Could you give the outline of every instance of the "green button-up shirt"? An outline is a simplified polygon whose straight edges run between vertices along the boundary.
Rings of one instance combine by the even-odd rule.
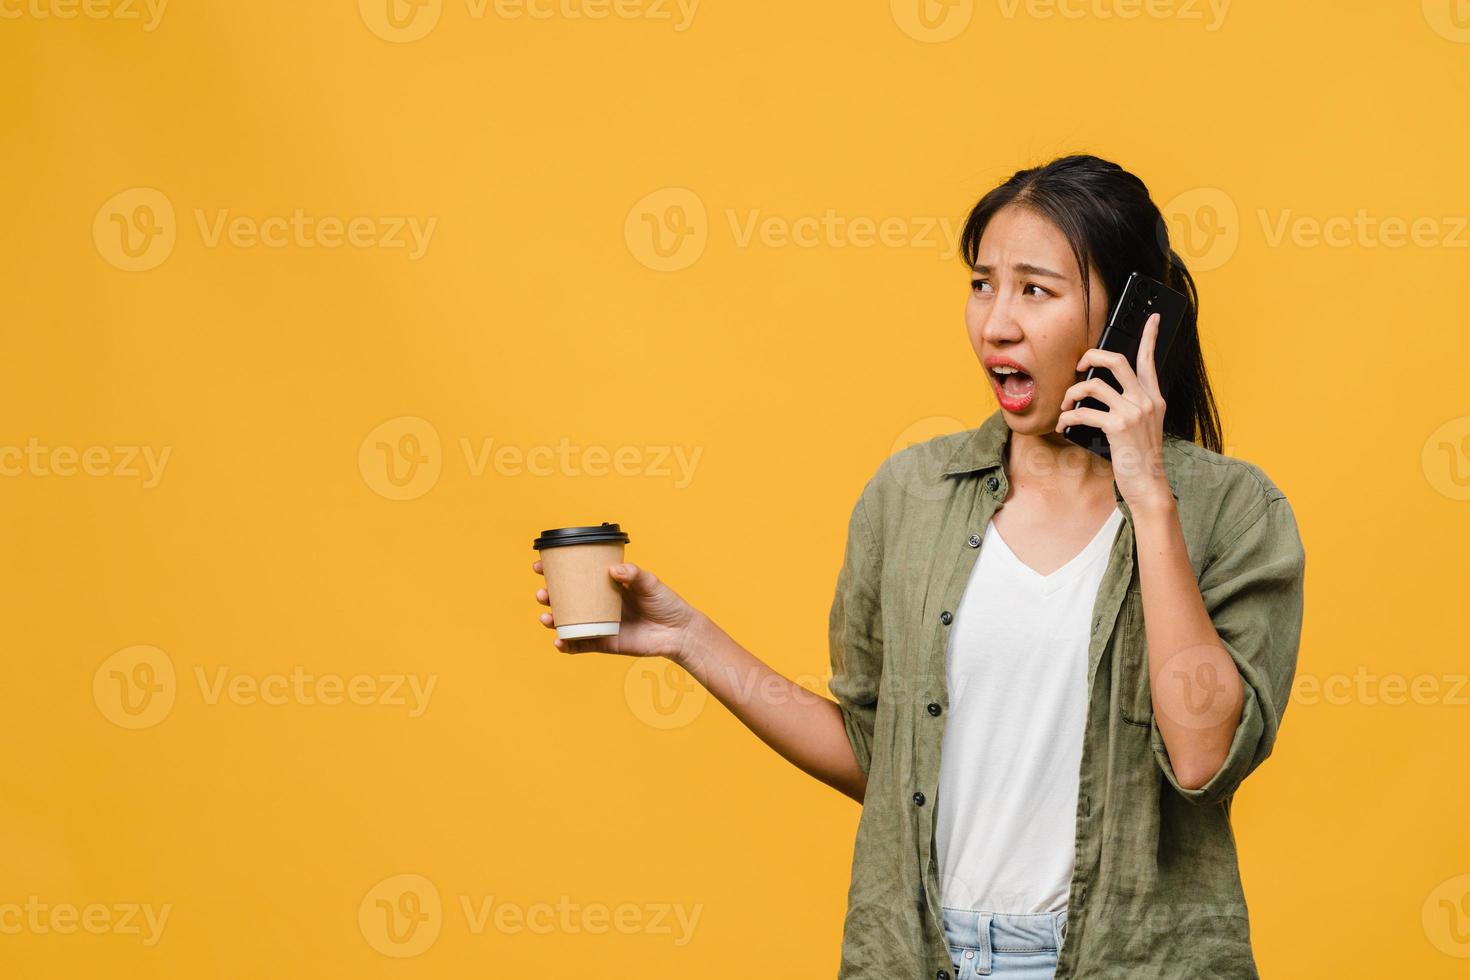
[[[1245,684],[1242,717],[1221,769],[1201,787],[1186,789],[1177,781],[1153,713],[1133,527],[1128,505],[1113,486],[1123,516],[1093,608],[1088,655],[1088,704],[1077,798],[1074,870],[1056,979],[1183,980],[1257,978],[1229,811],[1233,793],[1273,749],[1294,677],[1302,618],[1305,554],[1287,499],[1259,467],[1165,435],[1163,464],[1205,605]],[[950,706],[946,684],[947,638],[990,519],[1009,493],[1004,457],[1010,430],[998,409],[978,429],[936,437],[889,456],[867,483],[852,511],[830,621],[831,681],[853,751],[869,782],[856,837],[838,980],[952,980],[954,967],[941,924],[941,886],[934,843],[943,731]]]

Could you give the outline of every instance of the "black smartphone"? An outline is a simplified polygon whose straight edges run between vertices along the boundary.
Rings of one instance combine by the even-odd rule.
[[[1155,343],[1154,362],[1157,373],[1163,378],[1169,350],[1187,309],[1187,297],[1149,276],[1133,271],[1127,280],[1097,346],[1102,350],[1122,353],[1136,372],[1138,354],[1146,321],[1155,312],[1160,313],[1160,324]],[[1063,432],[1064,437],[1106,459],[1112,459],[1106,435],[1101,429],[1086,425],[1068,425]],[[1109,369],[1093,365],[1087,370],[1086,379],[1099,377],[1121,394],[1124,387]],[[1108,406],[1094,397],[1086,396],[1076,405],[1107,412]]]

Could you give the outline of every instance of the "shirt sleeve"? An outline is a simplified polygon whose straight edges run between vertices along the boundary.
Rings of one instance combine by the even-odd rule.
[[[1296,672],[1303,611],[1305,554],[1291,506],[1279,490],[1275,492],[1243,519],[1244,529],[1232,535],[1202,571],[1199,586],[1213,625],[1242,677],[1244,698],[1240,720],[1222,767],[1203,785],[1191,790],[1180,785],[1173,770],[1156,718],[1151,721],[1151,746],[1167,781],[1188,801],[1199,806],[1212,806],[1233,795],[1243,780],[1271,754]]]
[[[883,633],[880,594],[881,554],[867,511],[870,482],[854,507],[849,520],[846,545],[829,618],[829,646],[832,675],[828,685],[841,710],[847,735],[859,766],[865,775],[869,772],[878,697],[883,661]]]

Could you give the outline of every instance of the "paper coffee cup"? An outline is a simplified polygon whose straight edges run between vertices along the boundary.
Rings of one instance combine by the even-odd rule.
[[[619,634],[622,611],[622,592],[609,573],[610,566],[621,563],[629,536],[614,522],[593,526],[578,526],[546,530],[533,542],[533,548],[539,551],[557,636],[562,639],[610,636]]]

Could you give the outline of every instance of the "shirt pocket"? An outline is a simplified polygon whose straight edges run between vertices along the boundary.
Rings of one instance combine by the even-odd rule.
[[[1141,590],[1129,587],[1125,593],[1121,625],[1120,644],[1116,651],[1119,664],[1118,680],[1119,710],[1125,721],[1143,727],[1150,727],[1152,720],[1152,704]]]

